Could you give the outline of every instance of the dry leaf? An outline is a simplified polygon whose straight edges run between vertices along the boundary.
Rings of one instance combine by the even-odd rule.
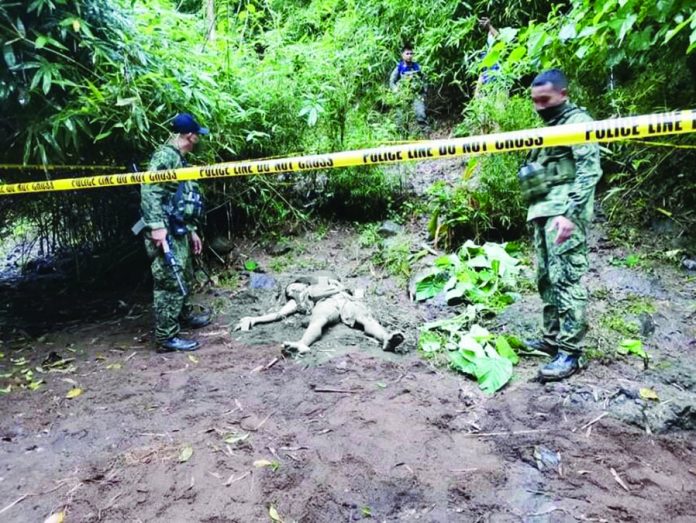
[[[269,508],[269,515],[271,519],[275,522],[282,523],[282,520],[278,513],[276,509],[271,505]]]
[[[253,462],[254,467],[260,468],[263,467],[272,466],[272,462],[268,460],[264,459],[260,460],[258,460]]]
[[[235,444],[246,440],[249,436],[248,432],[247,434],[239,435],[233,434],[224,439],[224,442],[228,444]]]
[[[44,521],[44,523],[63,523],[64,519],[64,512],[60,511],[62,512],[52,514],[47,518]]]
[[[641,388],[639,392],[641,398],[648,400],[652,400],[659,401],[659,398],[657,394],[653,389],[647,388]]]
[[[193,453],[193,449],[190,445],[185,447],[181,450],[181,451],[179,455],[179,463],[183,463],[189,460],[191,457]]]
[[[70,389],[66,395],[66,398],[72,399],[82,394],[83,392],[82,388],[75,387],[71,389]]]
[[[190,354],[189,353],[188,358],[192,363],[196,364],[200,361],[196,357]]]

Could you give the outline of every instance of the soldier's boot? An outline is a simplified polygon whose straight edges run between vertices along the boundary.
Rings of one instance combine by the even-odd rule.
[[[205,311],[197,314],[191,314],[182,318],[180,323],[185,327],[196,329],[204,327],[211,323],[211,315],[209,311]]]
[[[541,338],[539,339],[529,339],[524,341],[524,345],[531,350],[542,352],[551,356],[556,356],[558,352],[558,347],[545,338]]]
[[[539,378],[542,382],[553,381],[558,381],[569,377],[580,369],[579,356],[562,351],[559,351],[558,353],[552,361],[540,369],[539,374]]]
[[[199,342],[195,340],[187,339],[175,336],[166,340],[158,342],[158,347],[157,352],[174,352],[179,351],[188,352],[197,350],[199,346]]]

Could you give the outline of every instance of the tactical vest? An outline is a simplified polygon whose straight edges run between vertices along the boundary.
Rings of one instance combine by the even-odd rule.
[[[188,230],[186,225],[200,222],[204,215],[204,208],[202,196],[199,187],[197,183],[189,181],[179,182],[176,192],[172,194],[169,202],[165,204],[164,209],[169,221],[169,232],[175,236],[181,236],[187,234]]]
[[[571,146],[555,146],[553,147],[533,149],[529,154],[525,163],[518,173],[518,177],[523,196],[528,201],[536,201],[546,196],[554,186],[566,184],[573,182],[576,176],[576,170]],[[550,122],[550,126],[564,125],[573,115],[586,112],[574,105],[570,105],[556,120]]]

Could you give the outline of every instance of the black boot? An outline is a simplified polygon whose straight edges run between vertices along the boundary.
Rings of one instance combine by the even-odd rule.
[[[211,323],[211,315],[208,311],[197,314],[192,314],[180,320],[183,327],[196,329],[204,327]]]
[[[555,356],[558,352],[558,347],[550,342],[544,338],[539,339],[535,339],[525,340],[524,343],[528,349],[537,351],[542,352],[551,356]]]
[[[553,381],[558,381],[569,377],[579,370],[579,356],[560,351],[552,361],[540,369],[539,373],[539,377],[542,382]]]
[[[175,336],[167,340],[158,342],[159,346],[157,350],[159,352],[170,352],[181,351],[188,352],[197,350],[199,346],[198,341],[189,339],[180,338]]]

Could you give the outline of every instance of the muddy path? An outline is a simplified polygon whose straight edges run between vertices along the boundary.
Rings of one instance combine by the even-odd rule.
[[[592,345],[598,349],[586,370],[563,383],[543,385],[534,381],[539,359],[522,359],[509,386],[490,398],[481,392],[475,382],[423,361],[415,351],[419,323],[450,311],[409,303],[403,280],[386,274],[371,261],[374,250],[353,227],[336,227],[286,239],[274,257],[256,246],[239,246],[240,259],[254,259],[267,273],[253,276],[223,275],[198,298],[216,311],[216,322],[196,334],[204,345],[195,355],[161,355],[152,350],[148,294],[128,293],[90,318],[87,298],[80,304],[87,319],[22,326],[6,312],[0,351],[5,386],[21,357],[43,382],[36,390],[16,389],[0,398],[0,521],[35,522],[62,511],[69,522],[125,521],[204,522],[301,521],[305,522],[378,521],[470,522],[689,521],[696,517],[696,367],[693,277],[647,254],[639,267],[620,264],[630,252],[600,228],[592,240]],[[387,354],[362,333],[341,325],[331,328],[309,356],[298,360],[281,357],[280,342],[300,337],[307,318],[297,317],[242,333],[230,331],[241,315],[264,311],[281,303],[279,289],[298,274],[330,270],[352,286],[365,288],[368,303],[386,325],[406,333],[405,354]],[[535,332],[540,302],[527,290],[522,300],[491,321],[491,328],[524,336]],[[652,358],[647,371],[639,359],[605,355],[626,331],[640,331]],[[407,228],[400,238],[417,246],[424,240]],[[641,387],[655,391],[658,400],[641,398]],[[52,353],[69,362],[51,368]],[[77,387],[83,392],[70,400],[66,395]]]

